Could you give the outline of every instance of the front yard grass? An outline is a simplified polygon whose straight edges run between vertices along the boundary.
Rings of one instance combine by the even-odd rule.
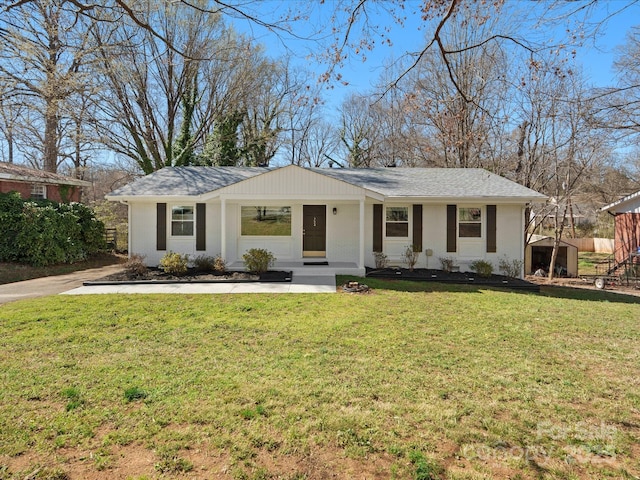
[[[635,298],[601,292],[553,289],[538,295],[457,286],[365,280],[375,291],[367,295],[272,295],[60,296],[12,303],[0,307],[0,478],[75,478],[365,479],[541,479],[636,478],[640,475],[640,305]]]

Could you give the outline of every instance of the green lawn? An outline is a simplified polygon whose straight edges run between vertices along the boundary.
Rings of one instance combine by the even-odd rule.
[[[640,299],[602,292],[551,290],[539,295],[366,279],[375,291],[370,295],[60,296],[0,306],[0,479],[42,479],[87,478],[372,479],[541,479],[636,478],[640,473]]]

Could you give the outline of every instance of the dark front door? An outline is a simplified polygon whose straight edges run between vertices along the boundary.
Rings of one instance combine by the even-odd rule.
[[[303,257],[326,257],[326,205],[303,205]]]

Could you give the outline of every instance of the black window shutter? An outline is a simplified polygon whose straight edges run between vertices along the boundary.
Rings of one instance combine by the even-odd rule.
[[[413,204],[413,239],[412,243],[414,252],[422,252],[422,234],[423,218],[422,211],[423,209],[421,204]]]
[[[379,204],[373,204],[373,252],[383,252],[383,237],[382,233],[383,229],[383,205]]]
[[[496,236],[497,224],[496,205],[486,205],[487,217],[487,234],[486,251],[489,253],[495,253],[497,250],[497,234]]]
[[[457,252],[457,243],[456,239],[457,233],[457,205],[447,205],[447,252]]]
[[[202,251],[206,250],[206,204],[202,203],[196,203],[196,251]]]
[[[158,251],[162,251],[166,250],[167,224],[167,203],[157,203],[157,231],[156,248]]]

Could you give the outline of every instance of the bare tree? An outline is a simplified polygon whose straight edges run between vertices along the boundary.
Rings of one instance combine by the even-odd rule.
[[[3,161],[10,163],[14,163],[18,131],[20,128],[20,122],[21,114],[25,107],[19,95],[14,86],[15,82],[5,78],[0,78],[0,133],[3,136],[6,149],[2,148],[2,155]]]
[[[309,84],[308,79],[312,76],[307,72],[301,69],[294,69],[288,66],[283,71],[282,83],[288,93],[282,113],[280,123],[282,130],[282,145],[283,157],[289,164],[304,165],[311,161],[308,149],[318,125],[324,112],[321,102],[321,86],[316,81]],[[331,148],[332,153],[335,148]]]
[[[617,84],[606,88],[598,89],[594,94],[594,100],[596,104],[596,113],[602,127],[613,130],[621,140],[625,140],[636,145],[640,144],[640,96],[640,27],[635,27],[628,33],[625,45],[620,48],[614,67],[617,73]]]
[[[65,113],[65,102],[77,92],[81,91],[90,80],[82,68],[91,54],[88,42],[92,21],[87,17],[78,14],[75,3],[67,0],[39,0],[24,2],[17,2],[0,16],[0,28],[2,43],[0,50],[0,75],[13,82],[16,90],[30,107],[32,121],[36,116],[43,132],[41,151],[43,169],[55,173],[62,159],[60,150],[62,130],[61,123]]]
[[[345,156],[349,167],[358,168],[375,166],[380,156],[380,142],[381,138],[378,125],[371,107],[373,101],[370,97],[362,95],[351,95],[342,105],[339,137],[342,145],[346,152]]]
[[[408,5],[402,0],[379,2],[372,0],[337,0],[329,5],[325,2],[297,2],[294,7],[285,0],[273,8],[265,9],[259,0],[228,1],[224,0],[180,0],[180,4],[199,12],[248,22],[254,27],[279,37],[284,45],[288,38],[305,39],[315,44],[318,58],[326,63],[327,69],[322,78],[341,81],[340,68],[346,60],[358,57],[365,59],[369,51],[378,45],[393,44],[392,29],[394,25],[403,26],[408,16],[420,17],[420,32],[426,32],[426,43],[416,52],[406,52],[406,68],[389,86],[393,86],[420,63],[426,54],[434,51],[441,57],[453,86],[466,101],[471,101],[455,76],[450,71],[450,58],[460,53],[460,49],[452,48],[443,41],[443,32],[446,26],[457,13],[469,7],[470,3],[459,0],[426,0]],[[557,48],[567,48],[593,37],[612,16],[628,11],[636,5],[638,0],[621,3],[612,8],[612,12],[603,18],[595,18],[594,11],[595,0],[572,2],[557,0],[536,5],[501,0],[494,2],[481,2],[491,6],[488,13],[477,15],[470,19],[472,28],[480,26],[490,18],[500,17],[504,11],[519,8],[518,14],[533,28],[550,28],[571,23],[567,37],[550,44],[539,43],[539,37],[501,29],[492,30],[472,44],[464,45],[465,51],[491,44],[514,45],[535,55]],[[94,19],[107,19],[113,11],[118,11],[129,17],[132,22],[160,41],[164,42],[172,49],[179,52],[183,48],[145,18],[137,0],[107,0],[97,3],[86,0],[67,0],[78,14]],[[329,23],[309,32],[309,24],[302,21],[329,12]],[[8,12],[41,0],[7,0],[0,11]],[[383,18],[383,23],[373,22],[373,18]]]
[[[557,110],[552,111],[550,139],[550,144],[553,148],[549,171],[550,179],[548,191],[552,195],[551,212],[554,223],[554,246],[548,273],[551,280],[555,275],[556,261],[567,219],[572,217],[572,199],[580,191],[591,171],[607,158],[607,153],[610,149],[607,136],[597,129],[592,119],[592,102],[589,98],[580,74],[575,73],[570,75],[564,75],[556,85],[563,90],[554,92],[562,101],[556,102]]]
[[[101,140],[108,148],[135,161],[146,174],[163,167],[183,163],[182,154],[203,138],[211,118],[211,103],[202,101],[199,78],[206,71],[201,62],[189,58],[197,53],[215,48],[214,43],[225,35],[220,21],[170,3],[144,2],[144,21],[158,31],[166,40],[183,46],[184,56],[178,53],[127,17],[118,19],[119,25],[116,30],[101,28],[94,30],[94,40],[99,50],[100,76],[106,86],[101,99],[104,116],[101,126]],[[196,102],[199,113],[185,113]],[[176,150],[176,139],[182,132],[181,149]],[[181,130],[181,121],[189,123]]]
[[[509,65],[505,53],[494,43],[488,43],[469,50],[464,46],[477,44],[503,22],[510,23],[511,18],[490,17],[479,26],[474,23],[473,19],[482,16],[489,16],[491,7],[480,5],[474,8],[461,9],[451,16],[449,22],[440,32],[441,43],[447,51],[455,52],[448,55],[446,65],[443,57],[433,52],[425,54],[413,72],[406,77],[409,91],[408,97],[417,116],[438,145],[438,150],[441,156],[441,166],[452,167],[491,167],[495,165],[496,146],[503,131],[503,120],[508,102],[502,92],[509,88],[506,78]],[[455,86],[451,81],[452,76],[455,80]]]

